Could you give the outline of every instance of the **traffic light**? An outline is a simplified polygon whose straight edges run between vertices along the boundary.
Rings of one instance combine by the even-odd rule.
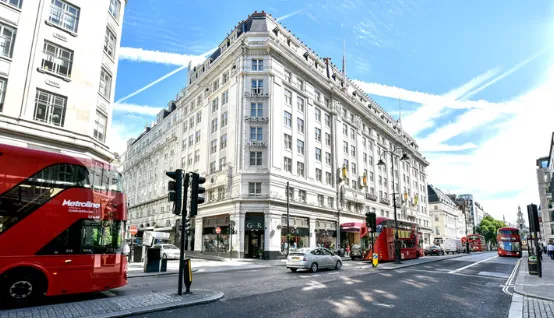
[[[166,175],[176,181],[168,181],[168,202],[175,202],[175,205],[173,213],[177,215],[181,215],[182,200],[183,188],[183,174],[181,168],[174,171],[166,171]]]
[[[192,217],[197,215],[198,209],[198,204],[201,204],[205,202],[204,197],[198,195],[205,193],[205,188],[200,186],[206,182],[206,178],[202,177],[197,173],[191,173],[190,178],[192,183],[191,187],[191,197],[190,216]]]
[[[235,234],[237,233],[235,229],[235,223],[232,219],[230,222],[230,230],[229,234]]]
[[[371,231],[375,231],[376,225],[376,214],[371,212],[368,212],[364,215],[366,215],[366,225]]]
[[[187,231],[190,230],[191,223],[190,220],[191,222],[190,218],[186,217],[184,219],[184,223],[182,224],[186,227],[185,228]]]

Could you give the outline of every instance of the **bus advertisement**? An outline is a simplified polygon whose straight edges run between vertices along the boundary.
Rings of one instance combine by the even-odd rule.
[[[520,232],[517,228],[506,227],[497,229],[497,242],[498,244],[497,249],[499,257],[505,256],[522,257],[522,248]]]
[[[125,198],[122,192],[121,176],[114,167],[96,160],[71,157],[62,154],[4,145],[0,146],[0,301],[13,306],[23,306],[34,302],[43,296],[63,295],[106,290],[124,286],[127,282],[127,263],[123,251],[125,224],[127,213]]]
[[[395,224],[394,220],[383,217],[377,217],[376,222],[375,240],[373,253],[377,253],[379,261],[395,261]],[[421,254],[420,233],[417,224],[415,223],[403,221],[398,221],[398,236],[400,244],[400,259],[413,259],[418,258],[424,254]],[[370,247],[364,256],[364,260],[372,260],[372,251]],[[365,240],[370,240],[371,234],[364,237]],[[370,242],[365,246],[371,246]]]
[[[483,235],[475,234],[471,234],[469,235],[468,236],[468,241],[470,249],[470,250],[475,251],[479,251],[481,252],[486,251],[486,244],[485,239]]]

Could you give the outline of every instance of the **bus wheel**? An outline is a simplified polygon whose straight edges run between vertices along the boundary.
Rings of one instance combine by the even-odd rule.
[[[0,285],[0,300],[10,306],[17,307],[23,307],[35,303],[43,296],[46,291],[46,279],[42,273],[34,269],[14,269],[3,274]]]

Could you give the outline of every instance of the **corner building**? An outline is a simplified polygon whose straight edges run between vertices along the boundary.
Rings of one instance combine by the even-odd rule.
[[[0,48],[0,143],[45,150],[109,161],[114,157],[106,144],[106,137],[109,132],[118,63],[117,54],[121,37],[125,0],[0,0],[0,28],[2,44]]]
[[[390,115],[372,100],[327,59],[320,58],[269,15],[263,12],[253,14],[239,24],[202,65],[189,65],[187,86],[172,103],[176,104],[180,160],[179,165],[185,171],[196,171],[206,177],[206,203],[199,206],[199,213],[192,222],[191,247],[196,252],[225,256],[251,257],[276,258],[286,253],[286,243],[293,247],[314,247],[319,245],[334,248],[362,242],[360,235],[366,211],[373,211],[379,216],[393,218],[392,195],[394,185],[397,196],[398,219],[417,222],[426,244],[431,241],[431,221],[427,208],[427,186],[425,170],[428,163],[418,151],[417,144]],[[389,155],[381,157],[387,164],[384,168],[377,165],[382,151],[399,147],[411,157],[407,163],[395,159],[394,169]],[[131,223],[140,227],[157,219],[171,218],[170,212],[163,216],[138,216],[131,212]],[[290,238],[287,242],[286,182],[289,182]],[[229,235],[230,224],[235,224],[237,234]],[[215,233],[217,226],[222,230],[220,236]]]

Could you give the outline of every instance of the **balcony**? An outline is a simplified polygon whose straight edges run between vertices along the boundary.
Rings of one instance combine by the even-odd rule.
[[[377,201],[377,196],[375,194],[371,193],[366,193],[366,199],[369,200],[373,201]]]
[[[386,197],[381,197],[380,199],[380,203],[388,205],[390,205],[390,199]]]

